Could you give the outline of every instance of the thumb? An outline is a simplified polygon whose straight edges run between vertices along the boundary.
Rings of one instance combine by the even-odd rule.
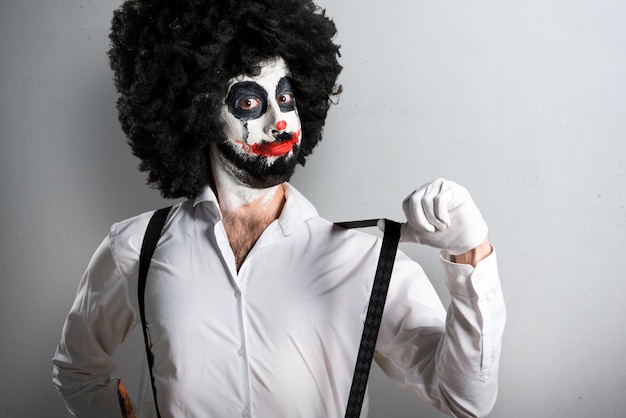
[[[377,221],[377,227],[380,231],[384,233],[385,229],[385,219],[382,219],[382,218]]]

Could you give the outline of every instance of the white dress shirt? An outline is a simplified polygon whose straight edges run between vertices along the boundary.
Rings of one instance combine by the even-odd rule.
[[[190,417],[325,418],[344,416],[358,348],[381,243],[379,238],[354,230],[345,230],[320,217],[311,203],[287,183],[283,213],[262,234],[237,272],[215,195],[208,186],[196,199],[176,205],[171,211],[151,263],[145,294],[146,316],[155,358],[154,371],[161,417]],[[474,268],[442,260],[444,275],[452,300],[448,314],[421,267],[398,251],[374,358],[387,375],[400,386],[448,414],[459,416],[483,416],[490,411],[496,398],[498,365],[505,312],[494,252]],[[54,382],[73,414],[88,418],[121,416],[112,353],[140,323],[137,295],[138,258],[145,229],[152,213],[146,213],[114,225],[94,255],[79,286],[77,297],[66,321],[54,361]],[[139,417],[155,417],[150,383],[146,371],[136,405]],[[362,416],[367,416],[367,400]]]

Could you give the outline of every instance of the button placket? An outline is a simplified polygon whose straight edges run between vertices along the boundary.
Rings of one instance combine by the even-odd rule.
[[[242,294],[241,290],[237,289],[236,290],[233,295],[238,302],[240,315],[240,326],[242,339],[240,347],[237,350],[237,355],[240,357],[244,357],[246,353],[245,340],[245,326],[244,322],[245,310],[243,304],[242,298]]]
[[[246,303],[242,288],[245,284],[245,280],[238,282],[234,289],[233,296],[238,307],[240,336],[239,346],[235,348],[234,352],[238,358],[240,363],[240,388],[242,396],[241,413],[242,417],[251,417],[249,405],[251,400],[250,381],[250,370],[248,361],[247,350],[246,314]]]

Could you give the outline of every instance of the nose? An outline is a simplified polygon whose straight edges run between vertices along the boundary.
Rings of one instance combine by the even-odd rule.
[[[280,110],[277,105],[269,105],[265,117],[266,118],[265,125],[265,130],[268,135],[272,135],[278,131],[280,132],[285,130],[287,126],[286,122],[283,118]]]
[[[276,122],[276,129],[280,131],[284,131],[286,129],[287,125],[287,124],[284,120],[280,120]]]

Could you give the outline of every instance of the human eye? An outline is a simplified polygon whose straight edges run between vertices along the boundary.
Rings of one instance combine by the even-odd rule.
[[[296,110],[296,99],[293,93],[293,89],[290,81],[288,77],[283,77],[278,83],[276,88],[275,99],[282,112],[288,112]]]
[[[286,105],[290,104],[295,100],[293,94],[289,93],[284,93],[280,95],[279,95],[277,99],[277,101],[279,104]]]
[[[267,108],[267,93],[265,89],[257,83],[252,81],[245,81],[237,83],[231,87],[225,101],[228,107],[229,112],[239,119],[244,120],[251,120],[259,117],[264,114]]]
[[[294,95],[285,91],[284,93],[279,94],[276,100],[277,103],[282,112],[288,112],[296,110],[296,101]]]
[[[252,97],[248,97],[238,101],[237,106],[240,109],[245,111],[249,111],[254,109],[260,106],[261,105],[261,101],[256,98]]]

